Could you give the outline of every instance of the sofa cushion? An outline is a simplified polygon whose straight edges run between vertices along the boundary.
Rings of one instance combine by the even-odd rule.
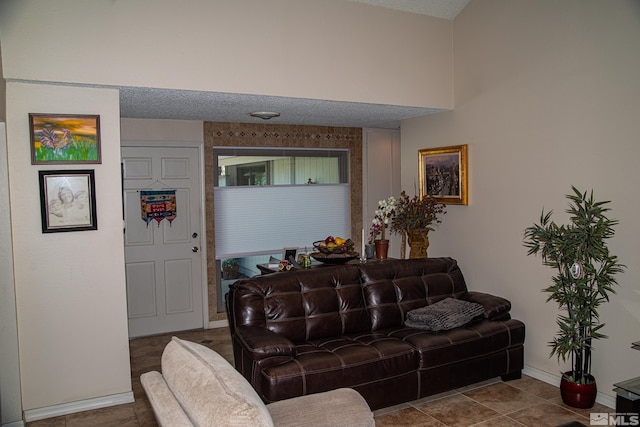
[[[501,297],[485,293],[475,291],[471,291],[461,297],[462,299],[481,304],[484,308],[484,317],[488,319],[501,320],[505,320],[510,318],[510,313],[511,305],[510,301]]]
[[[419,366],[421,370],[469,360],[498,352],[506,353],[509,348],[523,345],[525,336],[525,328],[523,323],[514,319],[502,321],[494,321],[483,319],[469,325],[435,333],[406,327],[393,330],[385,331],[388,335],[399,339],[412,345],[419,353]]]
[[[295,359],[266,368],[262,370],[261,387],[268,402],[276,401],[302,395],[321,392],[337,388],[348,387],[358,390],[359,386],[416,373],[418,365],[417,354],[411,345],[398,339],[375,333],[369,333],[312,340],[297,345]]]
[[[455,260],[448,258],[421,258],[379,263],[364,264],[360,266],[362,285],[365,303],[371,319],[371,330],[376,331],[391,328],[402,327],[408,311],[431,304],[448,297],[458,298],[467,293],[467,287],[462,273]]]
[[[275,273],[237,281],[232,286],[230,294],[229,309],[236,315],[231,316],[231,327],[256,326],[267,329],[286,338],[295,343],[310,339],[341,335],[347,333],[370,331],[369,316],[363,298],[358,267],[353,265],[344,265],[317,269]]]
[[[437,331],[448,330],[465,325],[484,314],[484,308],[482,305],[452,298],[446,298],[436,303],[423,307],[408,311],[405,326],[432,331]]]
[[[266,407],[250,384],[223,358],[212,350],[201,345],[174,337],[166,347],[161,358],[162,375],[186,413],[195,425],[230,425],[273,426],[272,420]]]

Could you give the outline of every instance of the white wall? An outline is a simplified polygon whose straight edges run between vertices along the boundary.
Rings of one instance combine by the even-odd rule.
[[[187,0],[178,2],[171,0],[93,0],[89,2],[77,0],[3,0],[0,4],[0,37],[5,78],[44,81],[103,84],[267,95],[440,108],[446,109],[452,107],[452,74],[451,21],[402,12],[341,0]]]
[[[22,403],[27,419],[54,415],[77,402],[109,396],[108,401],[132,401],[129,361],[124,264],[124,253],[120,171],[119,98],[116,90],[63,87],[38,84],[7,83],[7,137],[13,246]],[[30,165],[28,113],[100,114],[102,165]],[[95,169],[97,218],[98,230],[45,234],[41,233],[38,170]]]
[[[2,76],[10,82],[7,88],[7,134],[12,223],[23,408],[36,417],[49,410],[72,410],[70,403],[114,395],[130,393],[124,280],[119,160],[120,137],[118,95],[116,90],[83,89],[77,85],[133,86],[256,94],[440,108],[452,107],[451,21],[393,11],[339,0],[232,0],[175,2],[171,0],[90,1],[70,0],[1,0],[0,5],[0,41],[2,52]],[[40,231],[37,167],[29,164],[28,112],[101,114],[104,164],[95,166],[99,231],[42,235]],[[158,128],[123,121],[123,133],[131,140],[144,140]],[[194,123],[188,122],[184,138],[202,141],[201,126],[193,137]],[[398,68],[402,63],[412,63],[412,67]]]
[[[454,21],[455,73],[455,111],[406,121],[402,125],[402,188],[411,188],[417,177],[417,151],[422,148],[469,144],[469,206],[450,206],[439,229],[431,235],[430,256],[446,255],[458,258],[471,289],[496,293],[511,299],[513,316],[526,322],[525,362],[530,368],[559,378],[560,368],[555,358],[550,359],[547,343],[554,337],[557,309],[553,303],[545,303],[547,295],[540,290],[550,284],[552,270],[542,266],[539,258],[527,257],[522,242],[524,229],[539,219],[542,208],[555,210],[556,220],[565,223],[566,196],[574,185],[583,190],[594,189],[597,200],[612,200],[611,217],[621,220],[615,238],[610,241],[610,248],[629,269],[619,279],[618,294],[600,311],[609,339],[594,343],[593,371],[598,380],[598,389],[613,401],[612,383],[640,375],[640,352],[630,349],[630,342],[640,340],[640,274],[634,262],[640,258],[639,200],[637,194],[637,160],[640,156],[640,82],[636,76],[640,65],[640,1],[546,0],[527,1],[497,0],[473,0]]]
[[[363,221],[365,232],[365,239],[368,239],[375,211],[378,207],[378,202],[393,195],[397,197],[400,193],[401,175],[400,150],[401,143],[400,138],[400,132],[396,130],[365,128],[363,132]],[[387,230],[385,237],[390,241],[388,256],[392,258],[400,258],[401,252],[401,237]]]
[[[203,121],[175,120],[130,119],[124,117],[120,122],[121,129],[120,130],[122,141],[133,141],[137,142],[141,141],[152,142],[193,142],[204,143],[204,138]]]
[[[14,283],[10,212],[9,205],[5,203],[0,203],[0,272],[0,330],[0,379],[0,425],[10,425],[22,421],[22,409],[20,393],[20,384],[17,327]],[[0,200],[9,200],[9,194],[8,165],[6,155],[6,126],[5,122],[0,122],[0,175]]]

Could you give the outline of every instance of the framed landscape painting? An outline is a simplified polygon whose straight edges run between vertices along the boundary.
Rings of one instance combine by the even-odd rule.
[[[435,197],[445,204],[455,204],[468,205],[467,174],[467,145],[462,145],[419,150],[419,159],[420,193],[421,197],[428,195]]]
[[[31,158],[31,164],[101,164],[100,129],[99,115],[40,114],[29,114]]]

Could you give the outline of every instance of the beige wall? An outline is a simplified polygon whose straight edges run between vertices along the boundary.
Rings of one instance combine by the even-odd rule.
[[[131,119],[123,118],[120,123],[121,129],[121,141],[136,142],[144,141],[149,142],[193,142],[200,143],[204,142],[203,121],[174,120]]]
[[[107,402],[132,401],[128,343],[122,221],[118,92],[114,90],[63,87],[38,84],[7,83],[7,151],[13,246],[22,403],[28,419],[31,413],[35,418],[41,408],[48,408],[48,415],[57,408],[78,401],[109,396]],[[100,114],[102,163],[93,165],[30,165],[28,113]],[[38,170],[95,169],[96,204],[98,230],[90,231],[42,234],[41,230]]]
[[[633,261],[639,254],[634,172],[640,126],[638,71],[639,3],[634,0],[473,0],[454,23],[335,0],[316,2],[308,0],[190,0],[189,4],[167,0],[95,1],[1,0],[0,5],[0,35],[4,78],[13,79],[222,91],[445,108],[452,107],[451,85],[455,79],[455,111],[406,121],[402,125],[402,188],[411,190],[417,177],[417,149],[469,143],[470,206],[450,206],[443,225],[431,236],[430,256],[449,255],[459,259],[472,289],[498,293],[512,299],[514,315],[527,323],[526,358],[528,369],[553,376],[560,370],[546,345],[555,330],[555,309],[540,291],[552,273],[535,258],[527,257],[521,243],[523,229],[536,220],[543,206],[562,215],[570,185],[595,189],[597,197],[613,200],[613,215],[622,221],[610,248],[631,268],[620,279],[619,293],[602,312],[610,339],[596,343],[594,367],[602,392],[611,397],[611,384],[640,372],[640,355],[628,345],[639,338],[640,296]],[[11,82],[7,89],[7,123],[19,337],[24,407],[30,409],[130,391],[120,200],[118,95],[116,91]],[[102,120],[104,162],[96,168],[99,231],[42,235],[39,230],[38,169],[29,162],[27,113],[44,112],[100,113]],[[79,262],[69,264],[69,253]]]
[[[427,107],[449,109],[452,105],[452,74],[451,21],[395,11],[342,0],[190,0],[178,2],[171,0],[84,1],[74,0],[3,0],[0,4],[0,37],[4,59],[4,74],[6,79],[15,79],[197,90]]]
[[[22,410],[20,389],[18,342],[13,267],[13,258],[11,232],[10,209],[8,203],[0,203],[0,272],[0,330],[0,425],[7,425],[22,420]],[[5,122],[0,122],[0,200],[9,200],[8,164],[6,156],[6,126]]]
[[[115,404],[128,398],[131,388],[129,380],[119,162],[120,136],[118,94],[115,90],[83,89],[77,85],[133,86],[230,92],[441,108],[452,107],[452,73],[451,22],[342,1],[280,0],[190,0],[186,3],[167,0],[96,1],[64,0],[1,0],[0,5],[0,45],[2,53],[2,78],[9,80],[6,121],[11,198],[1,200],[11,206],[15,278],[22,393],[22,403],[28,417],[76,412],[90,405]],[[29,165],[28,144],[28,112],[101,114],[104,163],[95,166],[99,231],[43,235],[40,231],[37,167]],[[193,122],[154,124],[150,130],[123,120],[123,133],[133,140],[201,140],[202,133],[193,133]],[[4,98],[4,84],[0,84],[0,100]],[[409,62],[411,67],[397,68]]]
[[[513,302],[513,315],[527,323],[525,363],[534,373],[559,378],[560,369],[555,358],[550,360],[548,342],[554,337],[556,308],[540,290],[550,284],[551,270],[542,266],[539,258],[527,257],[522,242],[524,229],[538,220],[542,208],[555,210],[556,219],[565,222],[566,196],[574,185],[584,190],[594,189],[596,199],[612,201],[611,217],[621,220],[609,247],[629,269],[619,279],[618,294],[600,311],[609,339],[595,343],[593,367],[601,392],[613,403],[612,383],[639,375],[640,353],[630,349],[630,342],[640,340],[640,275],[634,263],[640,257],[636,161],[640,156],[640,84],[636,74],[640,68],[640,3],[636,1],[562,0],[527,1],[499,0],[472,0],[454,22],[455,70],[455,111],[406,121],[402,125],[402,188],[411,188],[417,176],[417,149],[462,144],[469,144],[469,206],[449,206],[444,222],[431,238],[430,256],[449,255],[459,259],[470,288],[504,295]]]
[[[6,83],[4,79],[3,72],[3,68],[2,66],[3,62],[2,57],[1,42],[0,45],[0,121],[6,121]]]

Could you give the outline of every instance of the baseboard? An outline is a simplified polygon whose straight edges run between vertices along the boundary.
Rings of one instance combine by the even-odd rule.
[[[561,378],[560,374],[556,376],[532,367],[527,365],[525,365],[522,371],[522,373],[559,388]],[[608,407],[608,408],[615,409],[616,405],[616,401],[615,397],[599,392],[597,392],[596,402]]]
[[[229,325],[227,318],[222,320],[214,321],[210,321],[208,324],[207,329],[211,329],[228,327]]]
[[[25,427],[25,425],[24,421],[20,420],[21,421],[15,421],[10,423],[4,424],[2,424],[2,427]]]
[[[119,394],[84,400],[24,411],[24,420],[27,422],[50,418],[76,413],[134,402],[133,392],[128,392]]]

